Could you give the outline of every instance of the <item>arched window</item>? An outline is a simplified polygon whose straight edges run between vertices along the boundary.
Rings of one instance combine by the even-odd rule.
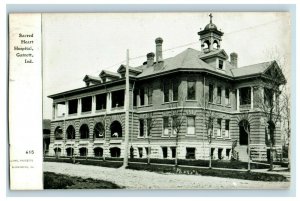
[[[87,148],[83,147],[79,149],[79,152],[80,156],[87,156],[88,152]]]
[[[207,39],[206,41],[204,41],[203,45],[203,49],[209,49],[210,47],[210,43]]]
[[[248,145],[249,141],[248,143],[248,134],[250,134],[250,125],[248,121],[244,119],[245,120],[241,120],[239,124],[239,133],[240,145]]]
[[[217,40],[216,39],[213,43],[213,47],[214,49],[218,49],[219,48],[219,44]]]
[[[121,152],[120,148],[116,147],[112,147],[114,148],[110,148],[110,151],[111,157],[120,157]]]
[[[102,123],[100,121],[98,124],[97,122],[94,128],[94,138],[104,138],[105,136],[105,129]]]
[[[71,124],[70,127],[69,125],[66,131],[67,133],[67,139],[75,139],[75,130],[73,126]]]
[[[74,149],[70,147],[66,149],[67,156],[73,156],[74,154]]]
[[[56,148],[58,147],[54,148],[55,156],[58,157],[61,155],[61,148]]]
[[[102,157],[103,155],[103,149],[99,147],[95,148],[94,149],[94,156],[97,157]]]
[[[121,122],[115,121],[113,122],[112,123],[110,127],[111,133],[111,137],[122,137],[122,127],[120,123]]]
[[[89,137],[89,127],[85,124],[83,124],[80,128],[80,139],[88,139]]]
[[[57,127],[56,128],[54,133],[55,137],[56,140],[60,140],[63,139],[63,131],[61,127],[59,126]]]

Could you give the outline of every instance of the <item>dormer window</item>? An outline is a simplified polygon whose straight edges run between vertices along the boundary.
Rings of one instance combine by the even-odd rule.
[[[224,61],[219,59],[219,61],[218,68],[222,70],[224,70]]]

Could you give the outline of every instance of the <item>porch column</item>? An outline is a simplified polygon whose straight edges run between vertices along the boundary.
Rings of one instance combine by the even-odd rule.
[[[251,111],[253,108],[253,87],[251,87]]]
[[[94,114],[96,110],[96,96],[94,96],[96,95],[92,96],[92,114]]]
[[[77,114],[78,115],[76,116],[81,115],[81,110],[82,112],[81,108],[82,110],[81,105],[81,98],[79,98],[78,101]]]
[[[65,101],[65,113],[64,117],[67,117],[68,115],[68,101]]]
[[[111,92],[108,92],[106,98],[107,99],[106,102],[106,109],[108,113],[111,109]]]
[[[239,88],[237,88],[237,91],[236,96],[238,97],[236,97],[237,111],[239,111],[240,103],[239,92]]]

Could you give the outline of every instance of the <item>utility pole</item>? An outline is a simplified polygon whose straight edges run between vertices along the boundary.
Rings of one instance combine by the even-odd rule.
[[[124,149],[124,153],[123,168],[126,168],[128,165],[128,153],[129,135],[129,51],[127,48],[126,59],[126,73],[125,75],[126,79],[125,94],[125,138],[124,145],[125,143]]]

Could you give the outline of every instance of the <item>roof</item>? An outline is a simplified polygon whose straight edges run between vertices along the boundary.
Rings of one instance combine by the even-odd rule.
[[[204,70],[219,73],[220,75],[224,75],[231,76],[232,78],[232,74],[230,70],[233,68],[231,64],[227,61],[226,62],[226,66],[225,70],[219,70],[205,62],[201,59],[199,58],[203,53],[197,50],[190,48],[189,48],[184,51],[173,57],[165,59],[163,62],[163,67],[159,70],[154,71],[154,67],[156,64],[152,66],[148,67],[145,65],[137,67],[144,70],[143,71],[143,72],[137,76],[139,78],[148,76],[156,74],[170,71],[175,70],[184,70],[182,69],[189,70],[187,69],[194,70]],[[225,50],[221,50],[213,53],[213,54],[217,54]]]
[[[98,75],[102,77],[103,76],[109,76],[116,77],[120,77],[120,74],[105,70],[102,70],[100,74]]]
[[[94,81],[101,82],[101,78],[99,77],[88,75],[86,75],[83,80],[86,81],[90,80]]]
[[[266,62],[250,65],[237,68],[235,68],[231,70],[234,77],[240,77],[250,75],[263,73],[271,66],[274,61],[270,61]]]

